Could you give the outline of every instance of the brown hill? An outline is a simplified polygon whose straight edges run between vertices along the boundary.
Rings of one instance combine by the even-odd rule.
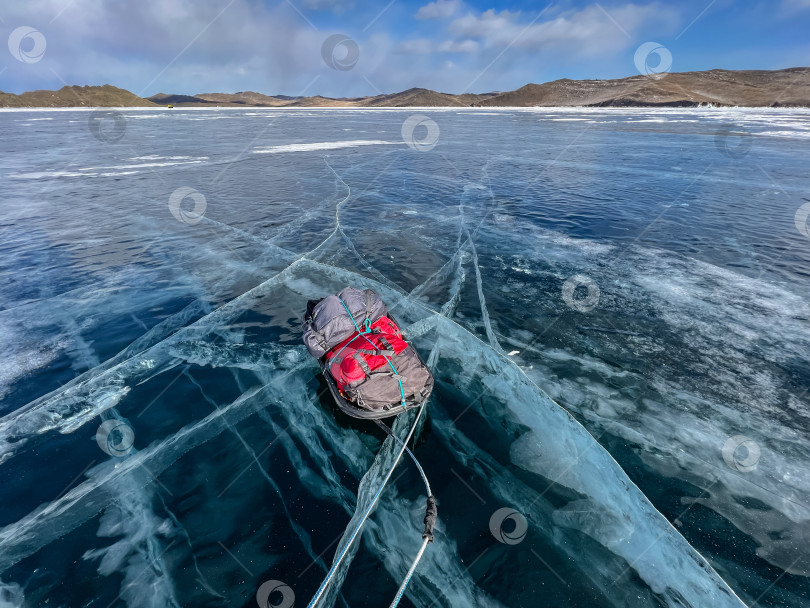
[[[153,106],[153,103],[130,92],[110,85],[102,86],[66,86],[57,91],[39,90],[18,95],[0,92],[0,107],[29,107],[33,108],[44,107],[126,107]]]
[[[285,107],[355,107],[359,105],[359,101],[366,98],[352,99],[328,98],[319,96],[306,97],[296,98],[285,105]]]
[[[511,92],[501,94],[475,104],[483,106],[692,106],[709,104],[727,106],[810,106],[810,68],[791,68],[777,71],[746,71],[712,70],[700,72],[669,73],[647,76],[642,75],[613,80],[590,80],[578,81],[563,79],[539,85],[531,84]]]
[[[455,95],[438,92],[422,88],[412,88],[402,92],[365,98],[357,105],[365,107],[438,107],[467,106],[476,101],[486,99],[487,95]]]
[[[195,96],[159,93],[148,98],[150,102],[161,105],[193,106],[208,106],[215,107],[221,104]]]
[[[232,105],[237,106],[242,105],[262,107],[276,107],[288,104],[296,98],[285,96],[270,96],[255,92],[249,91],[232,94],[214,93],[197,94],[193,97],[220,105]]]

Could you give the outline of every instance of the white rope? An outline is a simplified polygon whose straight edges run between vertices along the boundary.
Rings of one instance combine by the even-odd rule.
[[[394,608],[398,605],[415,570],[422,557],[427,546],[432,539],[432,537],[425,536],[422,545],[417,555],[411,565],[396,595],[389,608]],[[412,451],[397,437],[393,433],[390,428],[381,421],[377,420],[377,424],[388,434],[398,442],[403,445],[417,467],[425,485],[428,497],[432,497],[432,491],[428,480],[423,469]]]
[[[397,442],[405,447],[405,449],[413,461],[421,476],[426,488],[426,492],[428,497],[432,496],[432,491],[429,482],[423,469],[413,453],[401,439],[399,439],[387,425],[380,420],[375,420],[378,426],[382,429]]]
[[[402,442],[402,446],[395,460],[380,486],[371,503],[366,510],[358,524],[338,557],[334,562],[313,598],[308,605],[308,608],[314,608],[325,591],[365,522],[379,499],[384,488],[405,451],[407,443],[409,442],[418,424],[425,406],[425,401],[418,410],[417,415],[406,439]]]
[[[388,608],[394,608],[398,605],[413,574],[430,540],[429,538],[425,538],[419,551],[399,589],[394,599]]]

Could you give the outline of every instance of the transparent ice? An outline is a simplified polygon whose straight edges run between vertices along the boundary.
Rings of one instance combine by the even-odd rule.
[[[190,164],[187,147],[126,165],[99,157],[97,166],[144,173],[169,167],[152,208],[92,199],[73,225],[43,220],[50,208],[12,185],[3,214],[8,268],[36,268],[20,288],[2,290],[0,398],[0,471],[13,499],[0,523],[0,606],[59,604],[69,570],[55,562],[78,562],[77,572],[99,576],[86,605],[167,606],[248,606],[262,581],[278,578],[292,587],[301,605],[308,600],[391,464],[397,445],[336,414],[300,339],[300,318],[306,302],[350,285],[377,290],[435,372],[437,388],[417,432],[416,453],[427,461],[427,475],[440,477],[438,533],[408,590],[408,600],[418,606],[511,606],[528,599],[616,606],[741,606],[756,599],[737,578],[757,576],[722,553],[703,556],[647,498],[611,455],[632,450],[643,472],[688,485],[677,511],[714,514],[755,544],[756,557],[800,580],[808,575],[807,405],[776,368],[806,371],[808,303],[801,291],[767,273],[745,273],[642,243],[627,244],[577,237],[520,218],[493,182],[505,167],[526,162],[509,153],[509,142],[491,142],[486,155],[455,175],[430,173],[425,156],[370,130],[341,144],[313,131],[310,141],[266,141],[246,153],[254,164],[223,183],[239,199],[244,178],[278,157],[286,174],[304,154],[306,170],[283,183],[278,173],[244,196],[245,216],[216,212],[227,203],[209,196],[210,213],[194,227],[174,221],[163,206],[173,188],[220,174],[235,157],[231,150],[208,152]],[[410,464],[404,460],[325,599],[324,605],[386,605],[419,547],[424,498]],[[86,271],[73,285],[48,269],[61,267],[58,231],[89,224],[101,214],[105,226],[127,226],[110,244],[88,227],[107,261]],[[585,270],[600,284],[602,316],[577,316],[565,308],[559,289],[565,279]],[[527,538],[514,546],[498,543],[487,528],[490,514],[505,505],[521,513],[529,523]],[[763,451],[756,470],[744,473],[724,463],[722,448],[727,438],[740,433],[753,438]],[[124,457],[109,456],[97,447],[94,434],[105,419],[131,425],[136,443]],[[737,115],[723,114],[770,135],[785,130],[803,133],[803,115]],[[704,121],[720,119],[654,112],[617,114],[620,120]],[[543,340],[553,313],[565,314],[569,343]],[[268,115],[186,112],[186,120],[229,118],[218,122],[264,120]],[[371,191],[360,175],[390,163],[400,168]],[[368,113],[367,118],[342,118],[358,130],[377,121],[394,132],[399,122]],[[64,385],[39,389],[29,380],[59,368]],[[115,179],[96,172],[53,171],[48,179]],[[656,355],[683,367],[643,372],[643,359]],[[9,167],[18,184],[54,165]],[[264,196],[285,209],[277,222],[256,211]],[[564,160],[545,177],[565,190]],[[584,111],[574,118],[606,123],[617,116]],[[393,430],[404,437],[416,414],[398,417]],[[610,363],[620,349],[630,349],[639,362]],[[370,576],[386,596],[361,596]],[[794,587],[779,596],[785,605],[802,605]],[[128,117],[131,125],[159,116],[136,112]],[[128,338],[110,336],[126,318]],[[495,112],[476,120],[503,120],[510,114]],[[365,229],[371,215],[381,234]],[[431,205],[452,193],[453,204]],[[64,185],[52,190],[65,201]]]

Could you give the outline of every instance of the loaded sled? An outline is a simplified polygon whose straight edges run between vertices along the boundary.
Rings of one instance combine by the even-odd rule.
[[[330,295],[320,300],[309,300],[305,314],[303,340],[310,354],[317,359],[332,394],[339,408],[348,415],[363,419],[378,419],[392,417],[425,403],[433,390],[433,376],[414,348],[407,341],[379,295],[372,291],[347,287],[335,295]]]

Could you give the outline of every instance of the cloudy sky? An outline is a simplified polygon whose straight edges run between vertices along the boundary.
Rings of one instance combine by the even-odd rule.
[[[399,0],[55,0],[1,0],[0,31],[10,44],[0,52],[0,90],[8,92],[59,88],[65,84],[112,84],[145,96],[161,92],[188,94],[253,90],[269,94],[347,96],[394,92],[417,86],[453,93],[510,90],[531,82],[543,82],[560,78],[617,78],[639,73],[636,52],[643,43],[655,42],[672,56],[671,72],[710,69],[771,69],[810,65],[810,0],[687,0],[664,2],[585,1],[535,2],[520,0],[437,0],[433,2]],[[648,60],[654,65],[660,56],[653,52]]]

